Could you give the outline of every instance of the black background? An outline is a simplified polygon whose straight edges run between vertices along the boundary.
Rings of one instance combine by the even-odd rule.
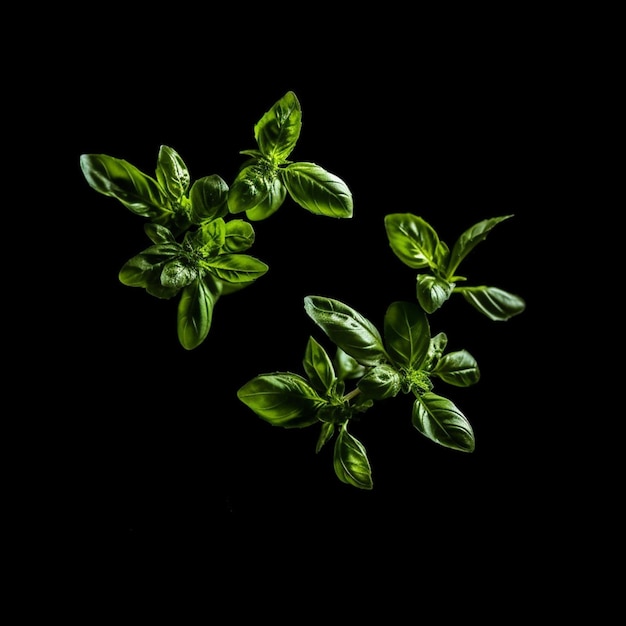
[[[462,19],[405,23],[399,15],[358,28],[348,20],[332,27],[321,15],[308,15],[290,36],[284,24],[269,33],[252,23],[244,34],[229,20],[218,38],[211,31],[173,34],[171,24],[137,38],[138,25],[89,19],[60,65],[64,94],[48,93],[64,114],[49,119],[64,176],[64,219],[60,236],[65,272],[56,276],[59,317],[55,355],[63,354],[64,383],[54,393],[64,419],[53,428],[58,444],[52,493],[67,505],[52,509],[63,525],[86,539],[123,545],[204,543],[219,528],[222,537],[257,536],[272,544],[291,531],[319,539],[320,527],[331,534],[359,530],[377,538],[418,533],[424,541],[442,542],[442,527],[455,533],[454,543],[513,547],[522,553],[536,533],[557,538],[553,512],[567,496],[559,469],[552,467],[550,452],[562,442],[546,423],[553,417],[537,394],[537,355],[545,352],[546,292],[538,277],[551,240],[546,229],[558,189],[557,155],[562,149],[568,65],[541,24],[466,29]],[[415,273],[400,263],[388,246],[382,218],[391,212],[411,212],[424,217],[450,246],[465,229],[486,218],[514,213],[474,249],[461,268],[471,283],[496,286],[524,297],[527,311],[506,322],[490,322],[457,295],[432,317],[431,330],[447,332],[450,350],[467,349],[477,358],[483,378],[473,388],[457,389],[440,382],[435,389],[461,408],[476,432],[476,449],[470,456],[432,444],[411,427],[411,398],[402,395],[376,404],[351,431],[367,447],[375,487],[367,493],[341,483],[333,473],[331,445],[315,455],[318,429],[282,430],[262,421],[236,399],[237,388],[257,374],[277,370],[299,371],[309,335],[326,342],[303,311],[303,297],[313,293],[343,300],[381,328],[385,309],[394,300],[414,300]],[[271,270],[253,285],[218,301],[209,338],[195,351],[184,351],[176,338],[176,304],[121,285],[116,275],[124,262],[146,246],[142,219],[88,186],[78,166],[81,153],[100,153],[124,159],[152,174],[160,145],[172,146],[186,162],[193,179],[216,172],[230,183],[243,159],[238,151],[255,147],[253,125],[288,89],[296,92],[303,110],[302,133],[291,158],[315,162],[341,177],[353,191],[354,217],[347,221],[311,215],[288,199],[270,219],[254,224],[257,239],[250,252],[268,264]],[[316,38],[301,38],[299,29],[310,17],[318,28]]]

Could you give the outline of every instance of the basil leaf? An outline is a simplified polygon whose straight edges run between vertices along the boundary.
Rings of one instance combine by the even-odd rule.
[[[431,314],[437,310],[448,300],[454,289],[456,283],[450,283],[442,279],[426,274],[419,274],[417,277],[416,297],[420,305],[427,313]]]
[[[176,240],[172,232],[166,227],[162,225],[148,222],[144,224],[144,231],[151,241],[155,244],[167,244],[171,243],[176,244]]]
[[[255,138],[262,154],[274,163],[283,163],[294,148],[301,132],[301,123],[302,114],[300,104],[294,92],[289,91],[274,104],[261,118],[255,126],[254,130]]]
[[[525,302],[521,297],[495,287],[479,286],[481,287],[469,287],[458,289],[469,303],[480,312],[492,320],[499,321],[504,321],[523,312],[526,306]]]
[[[372,366],[384,361],[387,357],[380,334],[373,324],[352,308],[337,300],[319,296],[307,296],[304,300],[305,311],[311,318],[326,334],[334,343],[361,364],[367,366]]]
[[[166,264],[175,259],[180,253],[180,246],[176,244],[161,244],[152,246],[128,260],[119,271],[118,277],[121,283],[127,286],[144,288],[153,296],[164,299],[169,299],[179,291],[177,288],[162,283],[161,276]]]
[[[396,396],[401,391],[401,377],[394,367],[388,364],[383,363],[372,368],[360,379],[357,385],[358,389],[369,398],[380,400]]]
[[[331,422],[323,422],[321,426],[320,434],[316,443],[316,447],[315,449],[316,453],[319,453],[323,447],[332,437],[334,433],[335,428],[335,424]]]
[[[345,483],[364,490],[371,490],[373,487],[370,465],[364,445],[360,442],[348,432],[346,424],[343,424],[340,431],[334,447],[333,463],[335,472],[338,478]]]
[[[163,145],[160,148],[157,160],[156,178],[161,187],[166,190],[173,201],[177,202],[186,195],[190,184],[190,175],[186,166],[179,154],[173,148]]]
[[[325,350],[313,337],[309,337],[306,348],[303,363],[304,370],[312,386],[323,395],[328,395],[334,387],[336,377],[331,359]]]
[[[237,219],[230,219],[225,225],[224,241],[223,250],[226,252],[235,253],[242,252],[250,248],[253,244],[255,240],[255,232],[251,224],[245,220]]]
[[[452,352],[442,356],[430,373],[431,374],[438,377],[449,384],[461,387],[468,387],[478,382],[480,378],[480,373],[477,362],[471,354],[465,350]]]
[[[127,161],[102,154],[83,154],[80,158],[80,165],[83,173],[89,185],[99,193],[115,198],[133,213],[146,218],[154,218],[161,217],[165,213],[171,213],[169,199],[164,191],[157,181],[142,172]]]
[[[207,337],[211,326],[214,306],[220,295],[219,283],[209,278],[196,280],[191,284],[183,289],[177,312],[177,331],[180,344],[187,350],[192,350],[201,344]]]
[[[258,278],[266,273],[269,268],[266,264],[254,257],[244,254],[232,254],[228,253],[219,255],[207,261],[202,262],[202,266],[222,280],[233,283],[249,282]]]
[[[161,273],[160,279],[163,286],[177,290],[177,291],[189,285],[198,278],[198,271],[196,267],[192,267],[183,259],[177,258],[165,264]]]
[[[422,218],[410,213],[394,213],[385,216],[384,222],[389,244],[394,254],[407,266],[414,269],[426,268],[437,269],[443,265],[448,254],[448,249],[445,243],[440,240],[435,230]]]
[[[253,208],[246,211],[246,217],[252,221],[260,221],[266,219],[278,210],[284,202],[287,192],[286,188],[278,177],[273,179],[269,187],[267,196]]]
[[[230,213],[236,214],[247,211],[249,220],[252,209],[257,209],[256,213],[252,213],[252,218],[259,220],[268,217],[280,207],[286,195],[286,190],[277,174],[277,170],[264,161],[260,161],[244,167],[239,171],[228,193],[227,205]]]
[[[291,164],[280,170],[281,177],[292,199],[299,205],[314,214],[340,218],[350,218],[353,214],[353,200],[351,192],[343,180],[314,163],[299,162]]]
[[[217,218],[223,217],[228,214],[228,207],[227,202],[229,189],[225,181],[219,175],[211,175],[199,179],[195,181],[191,188],[190,194],[191,210],[191,222],[197,225],[203,222],[213,220]]]
[[[465,452],[472,452],[475,447],[474,433],[470,424],[457,407],[449,400],[431,392],[427,392],[422,395],[417,395],[413,405],[412,416],[412,424],[419,432],[434,442],[445,447]]]
[[[239,389],[237,393],[238,398],[258,416],[273,425],[288,428],[301,428],[309,426],[317,422],[316,410],[325,403],[310,384],[302,377],[289,372],[277,372],[269,374],[262,374],[254,378]]]
[[[416,305],[410,303],[397,301],[392,303],[387,309],[384,320],[384,338],[386,351],[390,358],[398,366],[419,369],[427,357],[431,339],[429,323],[425,313]]]
[[[490,231],[499,223],[514,216],[511,214],[484,220],[479,222],[464,232],[455,243],[450,255],[446,275],[449,279],[453,279],[454,274],[461,262],[478,243],[484,240]]]
[[[335,354],[334,364],[338,379],[342,381],[346,379],[353,379],[361,377],[365,373],[367,368],[356,361],[352,356],[348,355],[345,351],[338,347]]]

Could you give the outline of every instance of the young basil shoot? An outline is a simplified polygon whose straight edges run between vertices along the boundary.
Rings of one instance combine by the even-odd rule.
[[[239,171],[231,188],[219,175],[205,176],[192,183],[189,171],[181,156],[171,147],[164,145],[160,147],[154,176],[145,173],[125,160],[102,154],[82,154],[79,165],[88,184],[99,193],[116,199],[131,212],[147,220],[143,229],[152,244],[126,262],[119,272],[119,281],[128,286],[144,288],[150,295],[163,299],[179,297],[177,312],[177,333],[180,344],[187,350],[195,349],[205,340],[211,327],[214,307],[220,297],[249,286],[268,271],[268,265],[245,252],[254,244],[255,233],[251,223],[232,216],[245,211],[248,220],[263,220],[279,208],[288,192],[296,203],[315,214],[347,218],[353,215],[352,193],[342,180],[315,164],[287,161],[299,137],[301,128],[301,106],[294,93],[289,91],[263,115],[254,128],[259,150],[242,151],[251,157]]]
[[[365,446],[348,430],[358,417],[376,402],[392,398],[400,393],[413,395],[412,423],[417,431],[439,445],[464,452],[472,452],[475,446],[474,433],[467,419],[451,400],[434,392],[433,378],[458,387],[467,387],[478,382],[480,373],[477,363],[467,350],[445,352],[448,340],[444,332],[431,337],[430,326],[426,314],[417,304],[399,301],[394,302],[387,308],[381,333],[371,322],[345,303],[323,296],[307,296],[304,300],[305,311],[335,345],[334,359],[311,335],[305,350],[302,374],[281,371],[258,375],[238,389],[238,398],[264,420],[275,426],[286,428],[301,428],[318,425],[320,430],[316,448],[316,453],[337,434],[333,449],[333,464],[336,475],[343,482],[358,488],[368,490],[373,488],[372,473]],[[354,380],[354,389],[346,390],[346,380]]]
[[[394,213],[386,216],[384,221],[390,247],[396,256],[408,267],[426,271],[417,275],[417,299],[424,310],[428,313],[434,313],[454,293],[461,293],[469,303],[480,312],[492,320],[503,321],[521,313],[525,308],[525,301],[519,296],[495,287],[483,286],[458,286],[458,282],[465,281],[466,277],[455,274],[461,262],[477,244],[485,239],[489,232],[499,223],[512,217],[510,214],[480,221],[464,232],[456,241],[451,251],[428,222],[421,217],[410,213]]]

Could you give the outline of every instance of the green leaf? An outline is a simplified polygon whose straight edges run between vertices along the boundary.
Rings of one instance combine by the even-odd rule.
[[[338,347],[335,354],[334,364],[338,379],[340,380],[360,378],[366,372],[367,368],[360,364],[354,358]]]
[[[144,231],[148,237],[153,243],[158,245],[163,244],[176,244],[176,240],[172,232],[166,227],[162,225],[149,222],[144,224]]]
[[[227,202],[230,213],[237,214],[246,211],[248,219],[258,220],[267,218],[279,208],[283,202],[286,195],[286,191],[276,169],[269,166],[267,162],[259,161],[243,167],[238,173],[229,191]]]
[[[394,254],[407,266],[414,269],[428,268],[437,269],[442,266],[448,254],[448,249],[445,243],[440,240],[435,230],[421,217],[408,213],[394,213],[385,216],[384,222],[389,244]]]
[[[442,446],[464,452],[472,452],[476,446],[472,427],[460,410],[449,400],[431,392],[427,392],[422,395],[416,396],[413,406],[412,417],[412,424],[417,430],[429,439]]]
[[[284,183],[292,199],[299,205],[314,214],[338,218],[351,218],[353,214],[353,200],[351,192],[343,180],[314,163],[298,162],[290,165],[280,171]]]
[[[420,305],[427,313],[432,314],[437,310],[448,300],[454,289],[455,285],[444,280],[427,274],[421,274],[417,275],[416,292],[417,299]]]
[[[156,180],[143,173],[136,167],[124,160],[101,154],[83,154],[80,158],[80,166],[85,177],[90,186],[101,194],[115,198],[133,213],[146,218],[155,218],[162,217],[164,213],[171,213],[169,199],[166,193]]]
[[[335,374],[333,365],[331,360],[325,349],[311,336],[307,343],[303,365],[306,374],[312,386],[324,396],[328,395],[332,390],[337,379]]]
[[[471,354],[466,350],[462,350],[443,355],[438,361],[430,373],[438,377],[449,384],[460,387],[468,387],[478,382],[480,378],[480,373],[477,362]]]
[[[177,290],[177,291],[189,285],[198,278],[198,271],[197,267],[191,265],[180,257],[165,264],[161,273],[160,279],[163,286]]]
[[[162,283],[161,276],[165,266],[180,254],[180,245],[173,243],[151,246],[127,261],[120,270],[118,276],[121,283],[127,286],[144,288],[153,296],[164,299],[168,299],[179,293],[177,288]]]
[[[472,306],[480,312],[492,320],[499,321],[505,321],[523,312],[526,306],[525,302],[521,297],[495,287],[479,286],[481,287],[466,287],[457,289]]]
[[[400,375],[393,366],[383,363],[369,369],[359,381],[357,385],[358,389],[366,396],[373,399],[380,400],[396,396],[400,392],[402,385],[402,379]]]
[[[478,243],[484,240],[490,231],[499,223],[514,216],[511,214],[503,216],[487,219],[479,222],[464,232],[455,243],[451,252],[447,269],[445,274],[451,281],[458,267],[461,262]]]
[[[335,428],[335,424],[331,422],[325,422],[321,424],[321,428],[319,436],[316,445],[315,452],[319,453],[323,447],[332,437],[334,433]]]
[[[192,187],[190,192],[191,210],[191,222],[198,225],[205,221],[209,221],[218,218],[223,217],[228,214],[228,186],[224,180],[218,175],[210,175],[196,180]]]
[[[262,154],[274,163],[283,163],[294,148],[301,132],[302,114],[300,104],[294,92],[289,91],[280,99],[263,115],[254,128],[255,138]]]
[[[211,326],[214,306],[220,295],[219,283],[208,278],[195,280],[192,284],[183,289],[177,312],[177,331],[180,344],[187,350],[192,350],[199,346],[207,337]]]
[[[309,426],[317,422],[316,412],[319,407],[325,404],[324,400],[320,397],[312,386],[302,377],[289,372],[278,372],[259,375],[241,387],[237,393],[238,398],[258,416],[273,425],[288,428],[301,428]]]
[[[384,338],[386,351],[393,362],[398,366],[419,369],[427,357],[431,339],[429,323],[424,311],[414,304],[400,301],[396,301],[389,306],[386,312],[384,320]]]
[[[380,333],[372,323],[355,310],[340,301],[320,296],[307,296],[304,300],[305,311],[336,345],[364,366],[372,366],[382,362],[387,358]]]
[[[334,469],[337,476],[342,482],[364,490],[371,490],[373,487],[370,465],[364,445],[360,442],[348,432],[346,424],[343,424],[335,443],[333,461]]]
[[[225,234],[223,248],[224,252],[235,253],[243,252],[251,247],[255,240],[255,232],[251,224],[245,220],[237,219],[232,219],[225,223]]]
[[[227,253],[216,256],[208,261],[201,263],[205,268],[222,280],[233,283],[237,283],[250,282],[257,279],[265,274],[269,268],[266,264],[254,257],[244,254],[233,254]]]
[[[167,191],[171,199],[176,202],[185,196],[189,188],[190,182],[190,175],[184,162],[177,152],[173,148],[163,145],[160,148],[157,161],[156,178],[161,187]]]

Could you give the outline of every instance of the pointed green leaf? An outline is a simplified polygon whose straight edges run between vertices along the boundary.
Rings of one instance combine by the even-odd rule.
[[[164,213],[170,213],[169,198],[158,182],[138,169],[127,161],[101,154],[83,154],[80,158],[81,169],[87,181],[91,187],[101,194],[115,198],[132,212],[143,217],[150,218],[162,217]]]
[[[180,344],[187,350],[192,350],[199,346],[207,337],[211,326],[213,311],[215,304],[219,297],[219,283],[209,278],[196,280],[190,285],[183,289],[177,312],[177,331]]]
[[[314,214],[338,218],[351,218],[353,214],[353,200],[351,192],[343,180],[314,163],[298,162],[290,165],[280,171],[284,183],[292,199],[299,205]]]
[[[371,490],[373,487],[370,465],[364,445],[348,432],[346,424],[343,424],[336,440],[334,450],[333,462],[336,475],[343,482],[363,490]]]
[[[388,306],[384,320],[384,340],[387,353],[396,365],[413,369],[419,369],[427,357],[431,339],[429,323],[424,311],[415,304],[397,301]]]
[[[224,252],[237,253],[243,252],[251,247],[255,240],[255,232],[251,224],[245,220],[237,219],[232,219],[225,223],[225,235],[223,248]]]
[[[311,384],[318,392],[325,396],[329,394],[335,384],[336,378],[332,362],[326,351],[313,337],[309,337],[306,348],[303,364],[304,369]]]
[[[420,305],[427,313],[432,314],[437,310],[448,300],[454,289],[455,285],[444,280],[428,274],[419,274],[417,277],[416,290],[416,296]]]
[[[474,433],[471,425],[457,407],[449,400],[431,392],[427,392],[422,395],[416,396],[413,406],[412,417],[413,426],[421,433],[434,442],[445,447],[464,452],[473,452],[475,445]]]
[[[294,92],[289,91],[280,99],[263,115],[254,128],[255,138],[262,154],[274,163],[283,163],[294,149],[301,131],[302,115],[300,104]]]
[[[332,437],[334,433],[335,428],[335,424],[331,422],[323,422],[321,425],[321,429],[316,445],[315,452],[319,453],[323,447]]]
[[[223,217],[228,214],[228,208],[227,201],[229,188],[225,181],[218,175],[209,175],[195,181],[191,188],[190,194],[191,210],[191,222],[197,225],[205,221],[213,220],[217,218]]]
[[[166,190],[172,200],[177,201],[187,194],[190,183],[190,175],[184,162],[178,153],[173,148],[163,145],[160,148],[157,161],[156,178],[161,187]]]
[[[281,205],[286,195],[286,191],[276,169],[270,166],[267,162],[258,161],[244,167],[239,171],[229,191],[227,201],[229,212],[235,214],[257,210],[251,216],[257,220],[264,219],[277,210]],[[246,216],[250,219],[250,213]]]
[[[359,363],[354,358],[338,347],[335,354],[334,364],[336,373],[339,380],[352,379],[359,378],[365,373],[367,368]]]
[[[479,242],[483,241],[491,230],[499,223],[514,216],[510,214],[503,216],[482,220],[464,232],[455,243],[451,252],[447,269],[445,275],[451,280],[460,263]]]
[[[452,352],[442,356],[430,373],[431,374],[438,377],[449,384],[460,387],[468,387],[478,382],[480,378],[480,373],[478,365],[473,356],[465,349],[460,351]]]
[[[273,425],[288,428],[301,428],[309,426],[317,422],[316,410],[325,403],[312,386],[302,377],[289,372],[275,372],[257,376],[240,388],[237,393],[239,399],[247,406],[254,411],[256,415]]]
[[[407,266],[414,269],[429,268],[436,269],[442,266],[448,254],[448,248],[439,238],[435,230],[421,217],[408,213],[394,213],[385,216],[384,222],[389,244],[394,254]]]
[[[265,274],[269,268],[266,264],[256,258],[246,254],[232,254],[228,253],[219,255],[203,263],[203,267],[215,275],[222,280],[233,283],[249,282],[257,279]]]
[[[526,306],[525,302],[521,297],[495,287],[479,286],[481,287],[470,287],[458,289],[463,295],[466,300],[477,310],[492,320],[497,321],[504,321],[523,312]]]
[[[359,381],[357,385],[358,389],[366,396],[376,400],[380,400],[396,396],[400,392],[402,384],[402,378],[396,369],[391,365],[384,363],[369,369]]]
[[[171,230],[162,225],[148,222],[144,224],[144,231],[151,241],[155,244],[170,244],[168,243],[176,244],[176,240]]]
[[[319,296],[307,296],[304,300],[305,311],[336,345],[364,366],[376,365],[387,358],[380,333],[373,324],[359,313],[347,305],[337,300]]]

